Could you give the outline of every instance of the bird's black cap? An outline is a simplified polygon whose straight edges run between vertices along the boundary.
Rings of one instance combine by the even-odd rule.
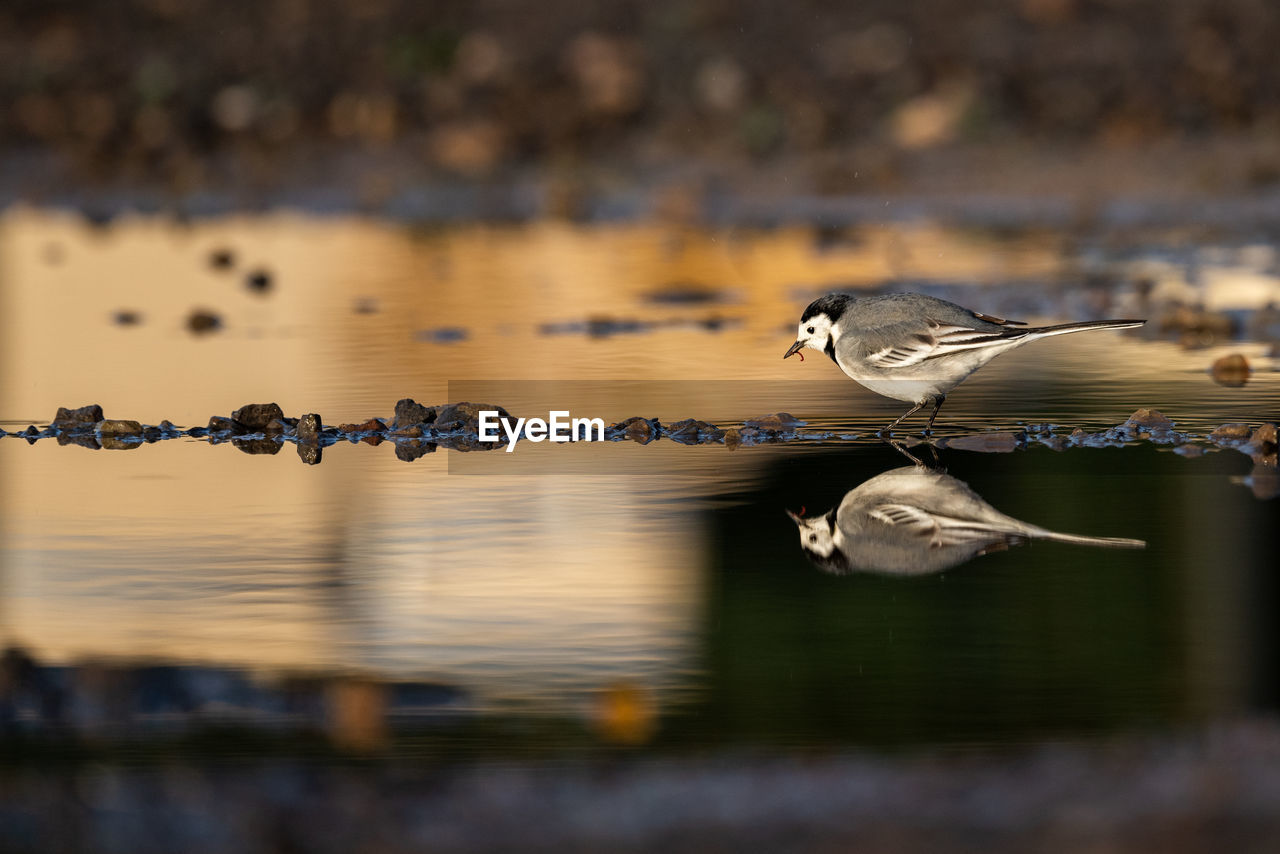
[[[842,316],[848,305],[854,298],[847,294],[834,293],[826,295],[815,300],[806,308],[801,318],[801,323],[819,314],[825,314],[834,321]]]

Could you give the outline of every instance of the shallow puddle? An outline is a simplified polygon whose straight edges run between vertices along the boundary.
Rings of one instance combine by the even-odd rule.
[[[1260,424],[1280,417],[1280,385],[1259,308],[1277,296],[1274,252],[1244,239],[1197,246],[1183,238],[1098,248],[1049,232],[1003,235],[920,225],[710,231],[658,226],[412,228],[392,223],[279,215],[183,225],[128,219],[102,230],[59,215],[17,210],[0,219],[0,427],[11,433],[50,422],[57,407],[101,403],[108,417],[197,427],[246,403],[276,401],[290,417],[319,412],[326,426],[392,416],[396,400],[493,402],[521,415],[563,409],[613,422],[630,416],[736,425],[766,413],[791,412],[813,436],[775,444],[522,444],[513,454],[437,450],[405,463],[393,442],[330,444],[319,465],[302,465],[291,444],[261,453],[183,436],[118,452],[0,437],[3,645],[21,646],[41,666],[162,663],[246,673],[269,684],[291,674],[336,674],[441,688],[433,701],[463,715],[534,713],[615,724],[616,738],[686,744],[1005,743],[1087,732],[1156,728],[1276,706],[1275,463],[1204,439],[1222,423]],[[807,557],[795,519],[820,520],[870,480],[912,462],[871,435],[904,408],[856,387],[824,359],[781,361],[802,308],[816,293],[889,281],[1023,320],[1150,315],[1142,334],[1099,332],[1038,343],[996,360],[955,391],[941,414],[939,436],[950,443],[1001,431],[1030,437],[1009,454],[907,447],[947,473],[926,492],[954,491],[970,509],[1025,526],[943,559],[945,537],[919,557],[849,556],[835,575]],[[1157,408],[1194,439],[1195,456],[1135,434],[1109,447],[1052,449],[1039,438],[1116,427],[1139,408]],[[1156,320],[1188,292],[1235,325],[1190,350]],[[1207,366],[1238,351],[1254,366],[1242,387],[1215,384]],[[1142,540],[1146,548],[1108,548],[1028,534],[1028,526],[1060,534]],[[879,518],[923,525],[910,499],[878,498]],[[1075,288],[1085,266],[1108,284]]]

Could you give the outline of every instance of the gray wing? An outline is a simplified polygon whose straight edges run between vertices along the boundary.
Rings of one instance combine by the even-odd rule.
[[[1021,323],[974,312],[952,303],[916,294],[901,294],[857,302],[853,308],[852,327],[842,336],[841,345],[852,348],[856,357],[870,366],[882,368],[906,367],[962,351],[1011,344],[1024,338],[1030,332]]]

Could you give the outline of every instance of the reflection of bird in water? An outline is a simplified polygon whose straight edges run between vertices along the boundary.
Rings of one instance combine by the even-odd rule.
[[[809,558],[825,571],[840,574],[862,571],[908,575],[939,572],[977,557],[1034,539],[1041,539],[1079,545],[1118,548],[1145,548],[1142,540],[1083,536],[1053,532],[1015,519],[997,511],[963,482],[940,471],[918,466],[907,466],[877,475],[846,493],[838,508],[810,518],[787,511],[800,530],[801,546]]]

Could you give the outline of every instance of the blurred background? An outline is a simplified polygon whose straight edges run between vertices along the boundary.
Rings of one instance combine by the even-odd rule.
[[[1280,828],[1276,423],[1280,403],[1280,5],[1262,0],[869,0],[865,2],[245,0],[6,0],[0,21],[0,850],[242,851],[787,849],[1006,850],[1268,850]],[[1145,316],[1144,329],[1056,339],[994,362],[953,394],[940,420],[946,470],[999,512],[1058,532],[1143,539],[1141,552],[1022,542],[923,578],[826,574],[805,558],[786,510],[821,514],[907,459],[872,435],[903,408],[854,386],[823,359],[780,360],[808,301],[833,290],[920,291],[1032,323]],[[712,422],[689,445],[648,425],[618,442],[465,454],[401,415],[405,397],[429,405],[483,400],[524,416],[570,407],[575,415]],[[206,435],[244,405],[272,401],[282,420]],[[295,420],[310,412],[326,430],[308,444]],[[105,411],[59,424],[54,413],[93,404]]]
[[[1280,11],[1263,0],[931,2],[671,2],[549,3],[295,0],[220,3],[132,0],[111,4],[13,1],[0,10],[0,129],[6,197],[50,197],[97,188],[147,190],[152,203],[208,194],[241,206],[296,193],[378,210],[411,189],[443,181],[481,182],[503,196],[513,183],[531,182],[542,210],[579,212],[590,199],[631,189],[672,188],[674,198],[648,193],[648,204],[682,209],[708,191],[835,195],[904,191],[1113,195],[1116,191],[1242,193],[1274,188],[1280,177],[1280,73],[1272,59]]]

